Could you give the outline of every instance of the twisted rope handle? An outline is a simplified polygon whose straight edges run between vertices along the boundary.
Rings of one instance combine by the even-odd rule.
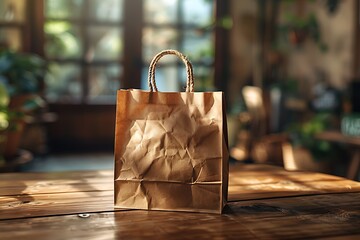
[[[175,55],[179,57],[184,63],[186,67],[187,77],[186,88],[186,92],[194,92],[194,84],[193,69],[191,64],[187,57],[178,51],[169,49],[170,50],[164,50],[157,54],[152,60],[149,67],[148,82],[149,87],[151,92],[155,91],[156,92],[158,91],[155,80],[155,68],[157,63],[160,59],[162,57],[166,55]]]

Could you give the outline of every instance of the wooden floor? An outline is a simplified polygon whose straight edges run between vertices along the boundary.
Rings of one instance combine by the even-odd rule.
[[[230,168],[229,194],[230,202],[222,215],[210,214],[131,210],[113,210],[113,173],[109,171],[98,171],[51,173],[18,173],[0,174],[0,239],[112,239],[116,238],[133,239],[299,239],[360,239],[360,183],[325,174],[302,172],[288,172],[276,167],[261,165],[237,165]]]

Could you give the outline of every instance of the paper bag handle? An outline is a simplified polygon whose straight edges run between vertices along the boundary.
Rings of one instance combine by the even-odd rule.
[[[160,59],[162,57],[166,55],[175,55],[179,57],[184,63],[186,67],[187,76],[186,91],[187,92],[194,92],[194,84],[193,69],[191,64],[187,57],[178,51],[170,49],[168,50],[164,50],[157,54],[152,60],[150,64],[148,78],[148,82],[150,90],[150,91],[154,92],[153,91],[157,92],[158,91],[155,80],[155,68],[157,63]]]

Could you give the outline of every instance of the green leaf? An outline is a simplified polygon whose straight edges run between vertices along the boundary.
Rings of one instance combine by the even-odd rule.
[[[34,97],[29,99],[26,101],[25,102],[22,108],[25,111],[31,111],[45,106],[45,101],[41,98],[38,96],[34,96]]]
[[[227,16],[222,18],[218,21],[218,24],[219,26],[224,28],[225,29],[231,29],[233,27],[233,23],[232,18],[231,16]]]
[[[5,130],[9,125],[8,117],[7,113],[3,112],[0,112],[0,130]]]
[[[0,83],[0,106],[8,106],[10,99],[9,100],[9,95],[4,84]]]

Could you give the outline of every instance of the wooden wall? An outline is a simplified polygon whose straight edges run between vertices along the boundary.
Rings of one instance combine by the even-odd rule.
[[[48,139],[49,149],[51,152],[62,151],[84,151],[113,150],[115,119],[115,105],[51,105],[49,110],[57,113],[58,117],[56,122],[49,124],[48,129]]]

